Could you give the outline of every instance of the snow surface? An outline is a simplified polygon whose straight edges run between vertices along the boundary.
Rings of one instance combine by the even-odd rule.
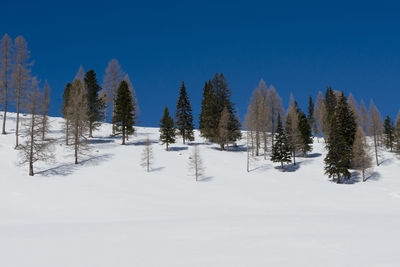
[[[8,267],[21,266],[56,267],[166,266],[400,266],[400,161],[391,153],[383,153],[382,163],[367,182],[337,185],[323,174],[324,147],[322,143],[315,143],[313,153],[307,158],[298,158],[299,168],[290,172],[280,172],[269,159],[263,160],[262,156],[251,162],[251,171],[246,173],[246,153],[243,140],[235,151],[221,152],[216,145],[206,143],[196,134],[205,168],[203,181],[196,182],[187,168],[192,146],[182,144],[180,138],[168,153],[158,142],[158,128],[137,128],[137,135],[130,138],[127,146],[120,146],[120,138],[110,138],[111,127],[107,123],[95,134],[90,155],[86,156],[79,165],[74,166],[72,151],[66,149],[61,139],[56,145],[56,162],[35,165],[36,176],[29,178],[27,166],[16,166],[17,153],[14,149],[14,119],[11,113],[8,123],[8,135],[0,137],[0,266]],[[155,160],[152,172],[146,173],[140,162],[144,141],[148,135],[152,140]],[[62,137],[61,118],[51,118],[53,137]]]

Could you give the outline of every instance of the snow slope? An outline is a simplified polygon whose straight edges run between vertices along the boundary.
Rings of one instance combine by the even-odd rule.
[[[8,119],[9,134],[0,138],[0,266],[10,267],[35,266],[41,267],[178,266],[400,266],[400,161],[393,154],[383,153],[383,162],[367,182],[339,185],[330,181],[323,173],[324,149],[322,143],[315,143],[311,157],[297,159],[300,163],[298,170],[282,173],[273,167],[278,166],[261,157],[251,162],[251,172],[246,173],[246,153],[242,142],[235,151],[220,152],[215,145],[205,143],[196,133],[196,143],[200,143],[200,151],[206,170],[202,181],[195,182],[188,169],[188,159],[192,146],[183,145],[179,139],[169,153],[158,142],[158,128],[137,128],[137,134],[124,146],[120,146],[120,138],[109,138],[110,125],[104,125],[94,136],[91,153],[78,166],[74,165],[71,151],[66,149],[62,141],[57,142],[55,163],[35,164],[36,175],[29,178],[27,166],[21,167],[16,166],[17,153],[14,149],[14,119]],[[155,159],[154,170],[148,174],[140,165],[143,141],[148,135],[152,140]],[[61,118],[52,118],[52,136],[62,137]]]

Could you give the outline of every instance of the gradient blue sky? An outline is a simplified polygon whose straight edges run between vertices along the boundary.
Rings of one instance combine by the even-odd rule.
[[[165,105],[174,110],[179,87],[182,80],[186,83],[197,123],[204,82],[218,72],[224,73],[228,80],[233,94],[232,98],[243,120],[249,97],[262,77],[268,85],[273,84],[287,106],[291,91],[302,108],[306,108],[309,94],[315,98],[319,90],[324,90],[329,85],[338,90],[344,90],[346,94],[352,92],[358,101],[362,98],[368,103],[372,97],[383,115],[396,116],[399,107],[400,85],[400,4],[394,1],[181,1],[17,1],[7,0],[1,4],[0,34],[8,33],[13,39],[20,34],[26,38],[34,61],[33,73],[43,80],[47,79],[52,89],[51,115],[59,115],[62,92],[66,83],[72,80],[80,65],[86,70],[94,69],[101,81],[108,61],[117,57],[124,71],[130,75],[137,94],[141,111],[140,125],[157,126]]]

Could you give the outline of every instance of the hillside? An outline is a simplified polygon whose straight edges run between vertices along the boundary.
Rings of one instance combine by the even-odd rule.
[[[29,178],[27,166],[16,166],[17,153],[14,149],[14,123],[12,113],[8,122],[8,135],[0,137],[0,266],[80,267],[141,266],[313,266],[398,266],[400,259],[398,244],[400,237],[400,161],[393,153],[382,152],[382,163],[365,183],[353,179],[352,183],[338,185],[328,179],[323,170],[324,145],[315,141],[313,151],[308,158],[298,158],[298,167],[281,173],[270,160],[260,157],[251,161],[251,171],[246,173],[246,152],[244,139],[233,151],[219,151],[217,145],[207,143],[195,133],[205,168],[205,176],[197,183],[190,174],[187,163],[192,149],[191,145],[183,145],[179,138],[168,153],[158,142],[158,129],[138,127],[136,135],[130,138],[126,146],[120,146],[120,138],[110,137],[111,127],[105,123],[91,141],[91,151],[79,165],[74,165],[72,153],[60,139],[55,146],[56,157],[52,163],[40,163],[35,165],[36,176]],[[154,153],[154,168],[149,174],[139,164],[146,136],[151,139]],[[51,118],[52,136],[62,138],[62,118]]]

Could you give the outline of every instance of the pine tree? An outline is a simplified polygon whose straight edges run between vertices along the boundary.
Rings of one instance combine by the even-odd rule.
[[[396,153],[400,154],[400,111],[399,111],[396,118],[396,123],[394,129],[394,144]]]
[[[384,139],[385,145],[388,150],[389,148],[391,152],[393,151],[394,135],[394,127],[393,122],[389,116],[390,115],[387,115],[384,122]]]
[[[304,158],[308,154],[306,153],[311,151],[312,149],[312,142],[313,144],[311,128],[309,122],[309,121],[304,113],[305,112],[299,111],[298,114],[298,128],[300,133],[301,141],[301,150],[303,154]]]
[[[168,152],[169,144],[175,143],[175,131],[173,118],[171,117],[169,112],[168,107],[165,107],[163,116],[161,120],[160,121],[160,140],[162,144],[166,144],[166,149]]]
[[[23,36],[17,36],[14,42],[15,47],[12,76],[12,84],[15,91],[16,103],[16,126],[15,131],[16,141],[15,148],[18,148],[19,144],[19,124],[21,109],[24,96],[30,85],[31,81],[31,67],[33,63],[29,62],[30,56],[30,52],[27,47],[27,43]]]
[[[99,95],[101,88],[98,83],[97,79],[96,74],[93,70],[90,70],[85,74],[84,79],[85,87],[87,91],[88,118],[89,122],[89,137],[92,138],[93,136],[93,131],[97,129],[101,125],[101,121],[103,121],[105,117],[105,99],[102,99]]]
[[[133,125],[134,127],[136,117],[135,116],[135,108],[133,104],[132,96],[126,81],[122,81],[119,86],[117,94],[115,101],[115,107],[113,121],[115,128],[116,132],[122,133],[122,145],[125,145],[125,140],[127,135],[132,134],[134,131]]]
[[[149,138],[147,137],[145,142],[145,146],[142,153],[142,157],[141,166],[145,167],[147,172],[149,172],[153,162],[153,152]]]
[[[70,122],[69,120],[68,111],[70,104],[70,97],[72,84],[71,83],[67,83],[65,87],[64,92],[62,98],[63,98],[62,107],[62,113],[64,120],[65,135],[66,145],[69,145],[69,126]]]
[[[11,56],[13,44],[11,38],[6,33],[2,39],[0,43],[0,89],[2,92],[2,102],[4,111],[3,114],[2,135],[6,135],[6,122],[7,114],[9,99],[9,74],[11,67]]]
[[[280,162],[281,164],[281,168],[284,172],[283,166],[283,163],[287,163],[291,162],[290,149],[288,145],[288,141],[284,130],[282,124],[281,117],[280,119],[280,114],[278,113],[277,121],[276,136],[275,136],[273,145],[272,150],[271,161],[276,162]]]
[[[31,82],[30,90],[26,92],[27,103],[26,107],[30,117],[23,125],[23,137],[25,141],[20,145],[19,156],[19,164],[29,164],[29,175],[34,176],[34,163],[38,161],[45,161],[54,158],[51,148],[52,140],[50,139],[45,140],[42,137],[43,131],[47,131],[47,127],[43,124],[44,120],[41,118],[41,114],[43,102],[42,96],[41,96],[37,79],[34,77]]]
[[[372,166],[372,159],[370,155],[370,148],[366,139],[364,131],[363,131],[361,126],[358,126],[357,129],[353,146],[352,155],[353,155],[352,164],[354,169],[361,171],[362,175],[363,181],[366,181],[366,178],[365,171]]]
[[[183,142],[185,145],[185,140],[192,141],[194,140],[193,130],[194,130],[193,118],[191,106],[184,82],[183,81],[180,88],[178,100],[176,106],[176,116],[175,114],[176,122],[176,127],[180,135],[182,136]]]
[[[311,129],[314,129],[315,122],[314,115],[314,105],[311,94],[309,97],[309,101],[308,110],[307,119],[309,123]]]
[[[206,82],[203,91],[203,97],[201,105],[201,111],[199,119],[199,129],[202,136],[211,142],[217,142],[218,131],[217,133],[219,116],[216,98],[215,94],[212,87],[211,81],[208,82]]]

